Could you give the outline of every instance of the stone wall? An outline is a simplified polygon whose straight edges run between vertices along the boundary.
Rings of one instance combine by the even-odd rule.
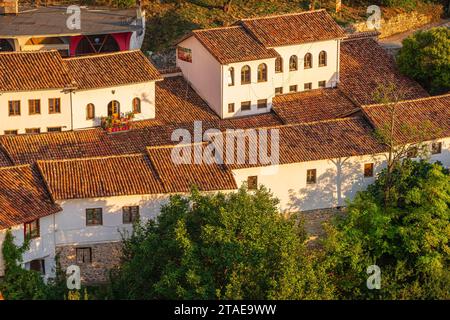
[[[319,239],[325,235],[325,231],[322,225],[326,222],[329,222],[335,217],[339,215],[344,215],[347,208],[344,207],[340,208],[332,208],[315,210],[305,211],[298,213],[298,217],[302,220],[304,224],[305,230],[308,236],[307,242],[309,247],[314,247],[318,246]]]
[[[122,253],[122,242],[113,242],[109,243],[103,243],[74,246],[67,246],[57,247],[56,250],[62,270],[66,270],[69,265],[77,265],[80,267],[82,283],[86,284],[103,283],[109,281],[109,270],[119,264]],[[76,255],[76,248],[91,248],[91,263],[78,263]]]
[[[384,38],[400,33],[415,29],[427,24],[439,21],[443,13],[443,7],[439,5],[435,5],[431,6],[427,6],[424,10],[401,13],[387,17],[382,16],[380,32],[380,38]],[[349,32],[360,32],[369,31],[366,21],[352,24],[348,29]]]

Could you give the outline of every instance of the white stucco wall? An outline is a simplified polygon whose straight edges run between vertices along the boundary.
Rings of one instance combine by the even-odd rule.
[[[62,130],[70,130],[71,117],[70,104],[70,94],[62,92],[62,90],[46,90],[44,91],[20,92],[6,92],[0,93],[0,135],[4,134],[4,130],[18,130],[18,134],[25,133],[25,128],[40,128],[42,132],[47,132],[47,127],[62,127]],[[21,100],[21,116],[9,116],[9,108],[8,101],[13,101],[16,100]],[[49,114],[49,98],[61,98],[61,113]],[[30,115],[29,112],[28,100],[40,99],[41,107],[41,114]]]
[[[126,196],[90,199],[79,199],[63,201],[58,201],[58,203],[64,210],[56,216],[56,245],[77,245],[85,243],[95,243],[121,240],[121,234],[117,230],[126,230],[131,231],[132,224],[123,224],[122,217],[122,208],[125,206],[139,206],[140,217],[143,221],[154,218],[159,214],[162,206],[169,201],[169,195],[136,195],[134,196]],[[103,225],[95,226],[86,226],[86,208],[103,208]]]
[[[338,79],[339,69],[339,44],[340,40],[330,40],[290,46],[276,47],[274,48],[280,55],[283,59],[283,73],[275,73],[274,82],[274,91],[276,87],[283,87],[283,93],[289,93],[289,86],[294,85],[298,85],[298,91],[304,91],[304,83],[312,83],[312,89],[318,88],[318,81],[326,81],[326,86],[329,87],[335,86]],[[289,60],[292,55],[296,55],[298,59],[298,71],[289,71]],[[313,64],[312,68],[308,69],[304,69],[304,57],[307,53],[311,53],[313,58],[312,60]],[[327,54],[327,65],[323,67],[319,67],[319,53],[324,50]]]
[[[271,58],[230,64],[222,66],[223,70],[223,114],[225,118],[236,116],[243,116],[269,112],[271,109],[273,95],[274,97],[275,71],[275,58]],[[241,68],[247,65],[251,70],[251,83],[247,84],[241,84]],[[263,82],[258,82],[258,66],[263,63],[267,65],[267,81]],[[229,68],[234,68],[234,86],[228,86],[229,72]],[[247,111],[241,111],[241,102],[245,101],[251,101],[251,110]],[[267,99],[267,108],[259,109],[257,107],[257,101],[261,99]],[[228,113],[228,103],[235,103],[235,112]]]
[[[222,117],[221,67],[221,65],[204,47],[193,35],[182,42],[178,45],[192,50],[192,63],[178,59],[177,55],[176,65],[181,69],[184,76],[193,88],[208,104],[212,110]],[[180,88],[180,93],[184,88]]]
[[[155,119],[155,82],[147,82],[145,83],[91,90],[76,91],[72,93],[73,107],[73,121],[74,129],[78,129],[87,128],[100,125],[101,121],[101,117],[106,117],[108,112],[108,103],[116,99],[120,104],[120,112],[125,113],[132,111],[132,100],[136,97],[141,100],[141,113],[135,115],[135,120]],[[86,112],[88,103],[93,103],[95,107],[95,118],[92,120],[86,120],[87,114]]]
[[[221,65],[196,38],[193,36],[181,42],[179,46],[192,49],[192,63],[187,62],[177,59],[177,64],[181,69],[185,78],[189,81],[194,89],[220,117],[225,118],[263,113],[271,110],[272,99],[275,94],[275,88],[283,87],[283,93],[289,93],[290,85],[297,85],[298,91],[304,91],[304,83],[312,83],[312,89],[319,88],[318,81],[326,81],[326,87],[332,87],[337,85],[339,70],[339,40],[323,41],[298,45],[278,47],[273,48],[283,57],[283,72],[275,73],[275,58],[257,60]],[[265,63],[268,69],[267,76],[268,82],[257,82],[257,73],[258,67],[261,63]],[[241,68],[246,65],[251,68],[251,84],[241,84]],[[292,55],[296,55],[298,59],[298,70],[289,72],[289,60]],[[304,69],[304,57],[306,53],[311,53],[313,57],[313,67],[309,69]],[[327,65],[319,68],[319,54],[322,50],[327,53]],[[261,99],[267,99],[268,108],[263,109],[257,109],[257,101]],[[251,101],[251,111],[241,111],[241,103],[245,101]],[[234,68],[234,86],[229,86],[229,75],[228,71],[230,67]],[[228,112],[228,103],[235,103],[235,112]]]

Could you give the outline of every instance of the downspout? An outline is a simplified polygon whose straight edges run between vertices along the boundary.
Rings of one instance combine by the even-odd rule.
[[[224,101],[223,84],[223,74],[224,66],[221,64],[221,95],[220,99],[221,103],[221,119],[224,119]]]
[[[336,86],[334,87],[337,87],[340,80],[340,73],[339,75],[340,69],[340,40],[337,40],[337,53],[336,58],[337,56],[336,67]]]

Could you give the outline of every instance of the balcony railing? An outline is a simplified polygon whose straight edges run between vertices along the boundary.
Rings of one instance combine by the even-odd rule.
[[[132,126],[132,121],[134,117],[134,113],[130,112],[125,114],[122,113],[118,114],[114,114],[110,116],[101,118],[101,125],[103,129],[109,133],[121,132],[130,130]]]

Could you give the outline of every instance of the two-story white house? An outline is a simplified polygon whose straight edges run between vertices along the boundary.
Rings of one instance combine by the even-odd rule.
[[[339,64],[340,42],[345,36],[344,32],[325,10],[319,10],[299,13],[242,20],[230,27],[196,30],[178,42],[177,51],[177,65],[182,71],[184,77],[197,92],[221,118],[226,118],[267,112],[271,111],[272,99],[274,95],[328,87],[335,87],[339,81]]]
[[[155,82],[162,79],[158,71],[139,50],[63,59],[58,51],[26,52],[0,52],[0,123],[0,135],[30,134],[81,129],[97,126],[101,125],[101,118],[120,113],[133,113],[135,120],[155,119]]]

